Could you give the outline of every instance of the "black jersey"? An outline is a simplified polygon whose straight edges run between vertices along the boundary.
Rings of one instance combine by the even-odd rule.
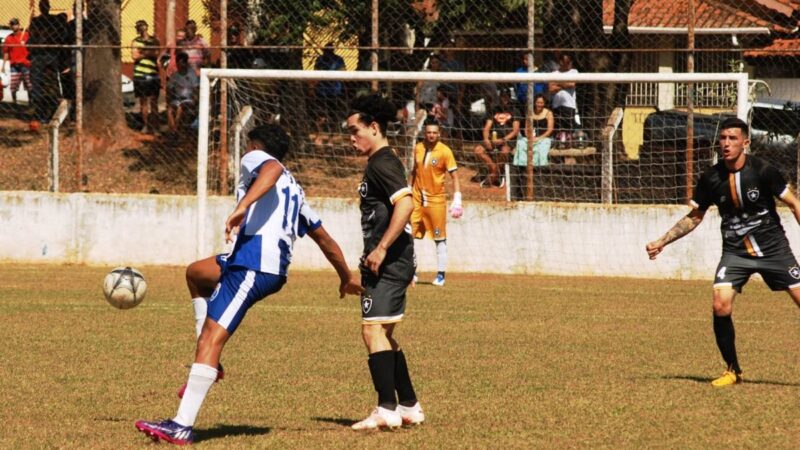
[[[399,199],[411,193],[406,180],[404,167],[391,147],[383,147],[370,156],[359,188],[362,232],[364,244],[364,258],[377,247],[390,222],[394,209],[394,203]],[[381,277],[387,280],[407,284],[414,275],[414,253],[410,225],[406,225],[405,231],[401,233],[389,248],[379,273]],[[372,272],[362,265],[361,272],[368,275]]]
[[[728,170],[722,161],[705,171],[698,182],[691,202],[692,206],[704,211],[714,204],[718,207],[721,218],[721,228],[723,244],[723,253],[732,253],[744,256],[757,257],[772,256],[786,253],[791,251],[776,209],[775,197],[782,197],[789,187],[779,171],[762,160],[748,155],[742,168],[734,172]]]

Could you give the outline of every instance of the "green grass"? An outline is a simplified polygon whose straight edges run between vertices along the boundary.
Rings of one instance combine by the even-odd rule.
[[[747,383],[718,391],[707,383],[723,370],[711,329],[710,282],[449,274],[445,289],[423,284],[410,291],[407,318],[397,331],[429,421],[419,428],[357,435],[347,425],[364,417],[375,402],[359,332],[358,299],[337,299],[337,278],[330,272],[294,272],[283,291],[252,309],[223,354],[227,378],[212,388],[196,424],[196,444],[204,448],[463,448],[798,448],[800,444],[800,374],[797,370],[800,357],[800,316],[786,294],[769,292],[760,282],[752,282],[737,300],[735,318],[739,352]],[[153,447],[133,426],[134,420],[173,417],[179,402],[174,392],[185,381],[194,346],[192,309],[183,285],[183,268],[142,267],[149,284],[148,296],[139,307],[124,312],[113,309],[102,300],[101,281],[107,267],[0,265],[0,340],[0,397],[0,448],[86,447],[107,448]]]

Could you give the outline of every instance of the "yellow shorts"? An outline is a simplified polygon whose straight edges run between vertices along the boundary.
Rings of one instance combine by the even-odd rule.
[[[411,216],[412,234],[415,239],[421,239],[425,237],[429,237],[436,241],[446,239],[446,203],[437,204],[425,206],[415,201],[415,207]]]

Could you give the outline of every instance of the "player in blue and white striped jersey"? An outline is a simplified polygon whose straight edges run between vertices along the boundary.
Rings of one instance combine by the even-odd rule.
[[[281,162],[289,147],[288,135],[277,125],[262,125],[249,132],[247,152],[241,160],[242,171],[237,191],[237,206],[225,222],[226,238],[230,243],[234,234],[238,234],[230,254],[207,258],[191,264],[187,269],[187,284],[193,299],[198,337],[196,354],[187,383],[178,394],[182,399],[175,419],[163,421],[137,421],[135,427],[154,439],[179,444],[191,443],[193,426],[200,408],[211,385],[222,376],[219,360],[223,347],[240,323],[249,308],[258,301],[279,291],[286,282],[294,240],[307,234],[316,242],[340,277],[340,299],[346,294],[361,295],[363,289],[350,271],[339,246],[325,230],[319,218],[306,202],[302,188]]]

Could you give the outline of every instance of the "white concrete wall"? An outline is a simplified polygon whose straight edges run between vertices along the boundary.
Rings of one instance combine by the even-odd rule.
[[[648,261],[644,248],[647,242],[661,235],[689,210],[682,206],[609,206],[586,204],[545,203],[470,203],[467,199],[465,217],[448,223],[449,271],[570,275],[587,275],[685,279],[711,279],[721,251],[718,214],[712,210],[696,231],[668,247],[657,261]],[[196,259],[196,198],[189,196],[74,194],[54,194],[38,192],[0,192],[0,260],[24,262],[79,263],[98,265],[186,264]],[[362,249],[358,204],[355,199],[311,199],[312,204],[322,217],[326,228],[342,247],[352,268],[356,265]],[[223,223],[233,204],[233,198],[209,198],[206,234],[216,252],[224,250]],[[300,239],[297,244],[293,264],[295,268],[328,268],[328,263],[310,239]],[[432,241],[418,241],[417,250],[420,271],[435,271],[435,249]],[[800,249],[800,229],[787,209],[782,208],[781,214],[794,249]]]

